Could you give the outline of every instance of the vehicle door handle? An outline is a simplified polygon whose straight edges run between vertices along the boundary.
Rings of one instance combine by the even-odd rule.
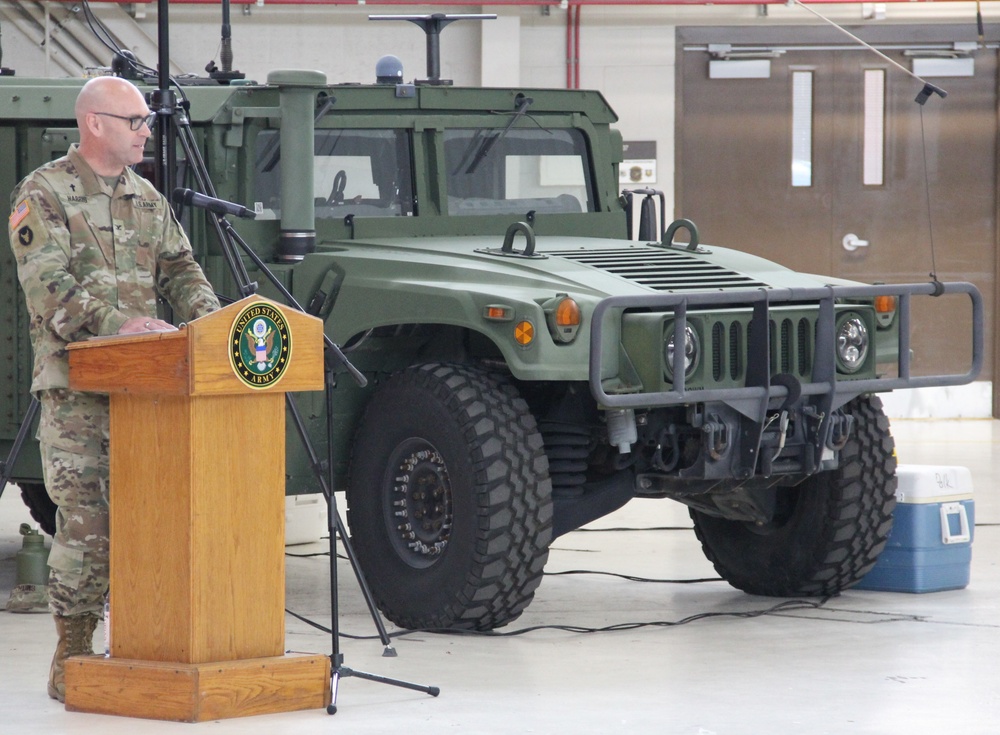
[[[842,240],[842,244],[845,250],[852,252],[860,248],[869,246],[869,241],[859,239],[858,236],[852,233],[847,233]]]

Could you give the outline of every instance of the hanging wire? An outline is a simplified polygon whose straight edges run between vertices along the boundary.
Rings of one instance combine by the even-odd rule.
[[[943,294],[943,286],[936,276],[936,263],[927,158],[927,148],[924,124],[924,104],[932,94],[938,94],[942,99],[948,95],[946,91],[927,81],[849,31],[805,4],[800,0],[791,0],[791,2],[837,29],[890,64],[924,85],[915,100],[920,107],[921,148],[923,161],[924,184],[932,267],[932,271],[929,275],[935,287],[934,296]],[[983,41],[981,19],[981,14],[978,18],[980,32],[979,39]]]
[[[941,88],[929,82],[889,57],[859,37],[817,11],[809,7],[800,0],[791,0],[791,2],[840,31],[887,62],[922,84],[923,88],[916,98],[917,104],[924,104],[931,94],[937,94],[943,98],[947,96],[947,92]]]
[[[148,76],[157,76],[157,70],[141,62],[133,56],[126,56],[122,54],[122,50],[118,48],[114,37],[108,29],[92,11],[89,0],[81,0],[84,11],[84,18],[88,26],[99,42],[103,45],[115,56],[122,55],[128,64],[141,74]],[[182,102],[187,103],[187,96],[176,78],[169,76],[171,83],[176,89]]]
[[[924,123],[924,108],[921,104],[919,109],[920,117],[921,145],[923,161],[923,167],[925,198],[927,213],[928,233],[932,266],[932,270],[929,275],[936,288],[934,295],[939,295],[943,291],[936,273],[936,265],[933,220],[932,214],[927,155],[927,148]]]

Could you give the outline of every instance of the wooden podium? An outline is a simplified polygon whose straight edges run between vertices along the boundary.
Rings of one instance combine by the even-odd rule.
[[[70,384],[74,390],[110,393],[110,614],[111,656],[72,657],[66,665],[66,706],[68,710],[190,722],[328,706],[331,700],[329,656],[284,654],[284,597],[285,392],[323,389],[322,321],[255,295],[192,322],[179,331],[99,338],[70,345]]]

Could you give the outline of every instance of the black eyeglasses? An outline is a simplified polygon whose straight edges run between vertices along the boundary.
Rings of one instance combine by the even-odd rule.
[[[106,116],[127,121],[132,131],[138,131],[141,127],[144,124],[151,129],[156,117],[155,111],[145,116],[123,116],[115,114],[103,112],[96,112],[92,114]]]

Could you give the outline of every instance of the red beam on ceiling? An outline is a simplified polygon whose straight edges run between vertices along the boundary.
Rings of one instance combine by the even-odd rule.
[[[772,4],[785,5],[788,0],[568,0],[567,6],[669,6],[758,5]],[[326,5],[363,7],[374,6],[433,6],[437,3],[429,3],[424,0],[348,0],[264,0],[263,5]],[[560,7],[558,0],[467,0],[451,0],[439,4],[443,7],[468,6],[541,6]],[[836,4],[860,4],[858,0],[801,0],[808,5]],[[933,3],[964,2],[968,0],[879,0],[880,2],[901,3]],[[221,0],[170,0],[170,4],[198,4],[221,5]],[[90,1],[120,4],[132,4],[136,2],[150,4],[156,0],[92,0]],[[229,0],[233,5],[256,5],[258,0]],[[75,3],[79,0],[54,0],[58,2]],[[990,3],[996,0],[982,0]]]

